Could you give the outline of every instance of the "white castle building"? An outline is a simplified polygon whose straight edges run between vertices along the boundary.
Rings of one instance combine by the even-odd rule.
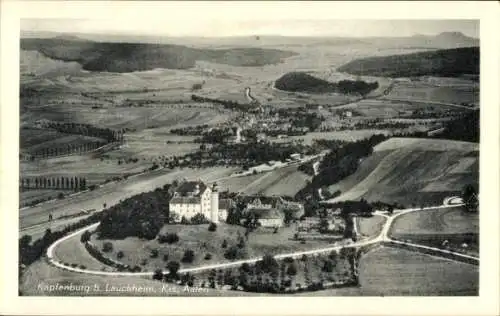
[[[227,217],[228,211],[232,204],[232,201],[224,199],[219,200],[219,194],[217,184],[215,183],[210,187],[201,181],[185,181],[176,188],[169,203],[170,212],[173,212],[179,215],[179,220],[183,217],[189,220],[197,214],[203,214],[206,218],[212,222],[217,223],[221,221],[225,221]]]

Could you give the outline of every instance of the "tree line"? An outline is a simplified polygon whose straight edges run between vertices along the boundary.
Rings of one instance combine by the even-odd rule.
[[[380,135],[374,135],[369,138],[353,142],[349,142],[341,144],[337,142],[326,142],[323,144],[331,144],[331,151],[324,157],[319,166],[319,173],[302,189],[296,194],[296,198],[303,200],[310,196],[317,197],[317,192],[319,188],[332,185],[352,174],[356,171],[360,163],[360,159],[369,156],[373,151],[374,146],[388,139],[390,136]]]
[[[20,178],[20,187],[22,190],[33,189],[54,189],[69,190],[78,191],[87,189],[87,179],[83,177],[46,177],[24,178]]]
[[[56,147],[51,147],[43,148],[39,150],[33,152],[30,156],[30,160],[34,160],[36,158],[47,159],[45,158],[64,156],[74,154],[80,154],[95,150],[107,144],[106,142],[102,141],[94,141],[78,144],[68,144],[64,146]]]
[[[108,142],[114,142],[123,141],[123,130],[113,130],[109,128],[101,128],[93,126],[90,124],[86,124],[70,122],[42,121],[42,127],[46,128],[50,128],[58,131],[62,133],[74,134],[93,137],[105,139]]]
[[[236,110],[244,112],[251,112],[256,110],[257,108],[254,106],[250,104],[246,103],[240,103],[235,101],[227,100],[216,99],[214,98],[203,97],[192,94],[191,99],[196,102],[208,102],[222,105],[223,107],[227,109]]]

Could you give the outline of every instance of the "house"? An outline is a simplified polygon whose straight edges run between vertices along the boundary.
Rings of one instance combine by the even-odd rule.
[[[285,213],[288,212],[292,218],[299,219],[304,213],[304,209],[303,204],[286,200],[279,196],[265,197],[267,196],[247,196],[244,200],[247,204],[245,212],[256,215],[262,227],[279,227],[283,226],[285,218]]]
[[[233,135],[228,137],[226,141],[226,142],[231,144],[235,144],[239,143],[244,140],[242,136],[241,135],[242,130],[241,127],[237,126],[239,127],[235,127],[232,129],[232,133]]]
[[[219,201],[219,196],[217,184],[215,183],[210,187],[201,181],[184,181],[175,188],[171,199],[169,202],[169,210],[179,215],[179,219],[183,217],[189,220],[197,214],[202,214],[212,222],[216,223],[226,220],[229,207],[231,207],[231,202],[225,199]]]
[[[257,220],[262,227],[270,227],[274,228],[278,227],[282,227],[284,223],[284,217],[283,213],[278,210],[274,208],[252,208],[249,212],[256,216]]]

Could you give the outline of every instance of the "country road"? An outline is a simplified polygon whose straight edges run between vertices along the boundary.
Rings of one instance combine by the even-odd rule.
[[[305,255],[313,255],[331,252],[333,249],[337,251],[344,247],[360,247],[383,242],[388,242],[410,246],[449,254],[477,261],[479,261],[479,258],[452,251],[421,245],[409,243],[401,241],[395,241],[388,236],[389,231],[394,220],[398,217],[411,212],[451,208],[458,205],[441,205],[431,207],[396,210],[392,216],[379,212],[374,213],[375,216],[385,216],[387,220],[378,236],[372,238],[349,244],[336,245],[331,247],[288,253],[278,254],[273,257],[278,258],[292,257],[296,258]],[[76,236],[86,230],[90,230],[97,227],[100,223],[95,223],[72,233],[54,242],[48,249],[46,254],[50,263],[59,268],[74,272],[97,275],[118,276],[152,276],[155,272],[112,272],[81,269],[74,267],[65,266],[54,258],[54,249],[61,243],[68,239]],[[180,269],[178,273],[194,272],[198,272],[212,269],[216,269],[232,267],[240,265],[244,263],[254,263],[262,259],[258,257],[249,259],[235,261],[231,262],[208,265],[192,268]]]

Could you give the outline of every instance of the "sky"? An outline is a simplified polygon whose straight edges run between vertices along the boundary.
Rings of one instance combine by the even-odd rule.
[[[410,36],[417,34],[434,35],[443,32],[459,32],[472,37],[479,37],[479,22],[475,20],[368,20],[298,19],[282,18],[264,19],[249,17],[239,19],[229,18],[222,19],[211,16],[198,16],[194,20],[180,14],[168,17],[155,15],[141,19],[132,19],[128,17],[116,17],[93,19],[21,19],[21,31],[48,31],[66,33],[130,34],[137,35],[170,36],[217,37],[257,35],[310,36],[369,37],[378,36],[387,37]],[[184,22],[189,19],[189,23]]]

